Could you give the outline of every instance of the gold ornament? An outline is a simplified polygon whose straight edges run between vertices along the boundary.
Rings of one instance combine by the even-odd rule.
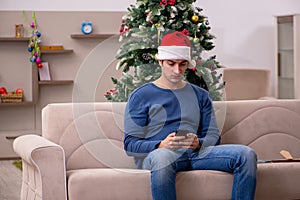
[[[197,15],[193,15],[191,19],[194,23],[198,22],[199,18]]]
[[[196,43],[198,43],[200,41],[199,38],[195,37],[194,39],[193,37],[193,42]]]
[[[156,61],[157,59],[158,61],[158,53],[156,53],[154,57]]]

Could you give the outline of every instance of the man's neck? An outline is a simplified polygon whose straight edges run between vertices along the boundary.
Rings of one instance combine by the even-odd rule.
[[[158,79],[153,82],[157,87],[165,89],[170,89],[174,90],[176,89],[180,89],[184,87],[185,87],[186,83],[185,81],[181,80],[180,82],[176,83],[172,83],[165,81],[161,78]]]

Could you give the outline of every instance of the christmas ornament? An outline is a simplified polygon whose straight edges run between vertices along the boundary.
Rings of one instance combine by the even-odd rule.
[[[42,63],[38,63],[37,67],[38,65],[38,68],[42,68],[43,66],[43,64]]]
[[[193,23],[194,21],[194,23],[198,22],[199,18],[197,15],[193,15],[191,19]]]
[[[41,58],[39,57],[37,57],[35,61],[35,62],[39,64],[40,62],[41,64]]]
[[[174,6],[176,4],[176,0],[161,0],[160,5],[161,5],[168,6],[166,5]]]
[[[31,52],[30,62],[33,63],[35,62],[37,65],[42,62],[41,57],[41,53],[39,45],[41,42],[40,38],[42,34],[37,30],[37,24],[35,14],[35,12],[32,12],[32,18],[33,22],[31,22],[30,26],[32,29],[31,35],[28,46],[28,51]]]
[[[193,40],[194,43],[199,43],[200,39],[196,37],[194,37]]]
[[[30,60],[30,62],[33,62],[31,63],[35,62],[35,58],[33,57],[31,57]]]
[[[37,31],[36,34],[37,37],[41,37],[41,33]]]
[[[202,29],[206,29],[206,25],[205,24],[201,24],[200,27]]]
[[[190,36],[190,32],[186,29],[185,28],[182,32],[181,30],[182,33],[188,36],[189,34]]]
[[[176,4],[176,0],[168,0],[168,4],[172,6],[174,6]]]
[[[168,4],[167,0],[161,0],[160,5],[162,5],[167,6]]]

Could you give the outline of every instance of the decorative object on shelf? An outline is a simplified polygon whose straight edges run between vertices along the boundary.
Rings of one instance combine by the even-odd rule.
[[[22,102],[23,100],[23,94],[17,94],[9,93],[7,94],[1,94],[1,102],[4,103],[9,103]]]
[[[91,21],[85,21],[83,22],[82,23],[81,30],[83,34],[88,34],[92,33],[93,30],[92,23]]]
[[[42,62],[43,66],[43,67],[38,69],[39,73],[39,80],[42,81],[49,81],[51,80],[49,66],[48,62]]]
[[[0,94],[7,94],[7,91],[5,87],[0,87]]]
[[[35,16],[35,12],[33,10],[32,15],[32,21],[30,25],[31,29],[32,29],[31,36],[29,40],[28,51],[31,52],[30,62],[35,63],[36,63],[39,68],[42,68],[41,52],[40,47],[41,39],[40,41],[41,34],[37,29],[37,21]]]
[[[1,99],[1,102],[4,103],[10,103],[21,102],[23,101],[24,93],[24,92],[22,88],[18,88],[12,92],[1,93],[0,95]],[[6,89],[5,90],[6,92]]]
[[[49,51],[54,50],[52,51],[59,50],[64,50],[64,49],[63,45],[40,45],[40,50],[42,51],[46,50],[44,51]]]
[[[24,37],[24,28],[23,24],[16,24],[15,27],[15,37],[19,38]]]

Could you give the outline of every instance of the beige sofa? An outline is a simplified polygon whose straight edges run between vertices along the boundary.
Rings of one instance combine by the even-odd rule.
[[[14,151],[23,158],[23,179],[21,199],[40,200],[105,200],[109,199],[114,200],[146,200],[151,199],[150,182],[150,172],[146,170],[136,170],[132,158],[125,154],[122,147],[123,131],[123,116],[125,103],[68,103],[64,104],[51,104],[45,107],[42,112],[42,136],[30,135],[18,137],[14,142]],[[284,149],[289,151],[294,157],[300,157],[300,100],[251,100],[243,101],[214,102],[219,127],[222,131],[222,143],[235,143],[248,145],[256,151],[260,160],[281,159],[280,151]],[[258,177],[256,199],[269,200],[300,199],[300,163],[294,162],[285,162],[281,163],[258,163]],[[209,199],[230,199],[233,177],[231,173],[203,170],[199,171],[179,172],[177,178],[178,200]]]

